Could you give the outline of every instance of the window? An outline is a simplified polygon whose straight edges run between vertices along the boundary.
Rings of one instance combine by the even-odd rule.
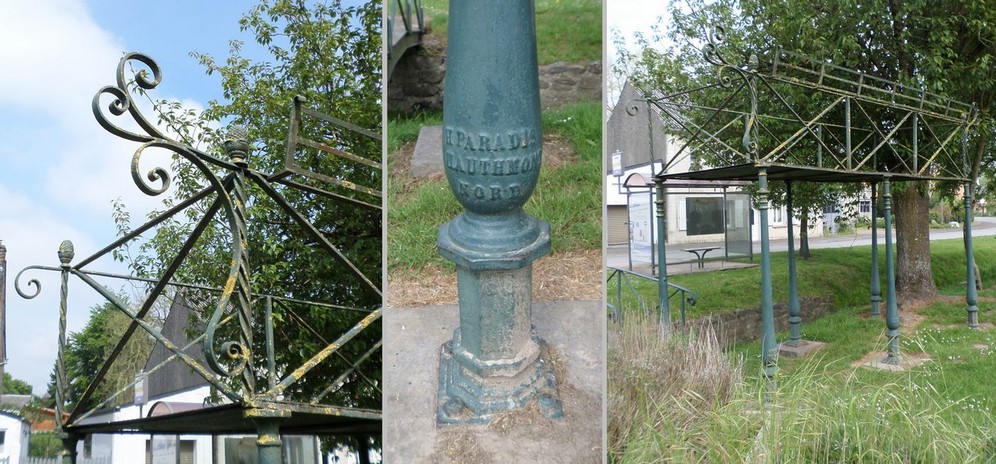
[[[863,213],[870,213],[871,211],[871,201],[869,200],[861,200],[860,203],[860,212]]]
[[[5,445],[5,440],[6,430],[0,430],[0,454],[2,454],[6,452]]]
[[[784,212],[783,208],[777,207],[769,204],[770,220],[771,223],[779,224],[784,223]]]

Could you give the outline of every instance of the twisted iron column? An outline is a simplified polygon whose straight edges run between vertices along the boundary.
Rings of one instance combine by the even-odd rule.
[[[67,339],[67,315],[68,279],[71,269],[70,264],[75,255],[73,243],[65,239],[60,245],[57,254],[60,262],[61,272],[60,306],[59,311],[59,335],[56,374],[55,411],[56,436],[63,442],[64,449],[63,460],[64,464],[75,464],[77,455],[76,447],[79,437],[65,433],[63,420],[64,414],[66,389],[68,383],[65,368],[66,345]]]
[[[246,129],[239,125],[231,125],[227,131],[226,138],[223,142],[223,149],[227,156],[239,169],[234,172],[232,191],[236,230],[232,231],[241,245],[239,259],[239,267],[235,286],[237,302],[235,306],[239,312],[239,323],[240,335],[245,347],[251,350],[253,343],[253,333],[252,326],[253,318],[251,306],[248,237],[247,231],[248,215],[246,207],[248,196],[246,189],[246,173],[248,169],[248,159],[252,151],[252,146],[248,141],[248,135]],[[242,373],[243,381],[248,391],[255,392],[255,381],[251,355],[246,354],[246,367]]]

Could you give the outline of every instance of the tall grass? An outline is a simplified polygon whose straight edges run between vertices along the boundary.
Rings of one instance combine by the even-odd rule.
[[[664,329],[654,318],[633,317],[620,327],[608,352],[608,420],[609,454],[614,462],[652,462],[667,454],[675,444],[668,442],[666,438],[698,426],[704,413],[721,406],[733,396],[735,388],[743,382],[742,363],[731,360],[720,348],[717,336],[711,326],[689,334]]]
[[[610,463],[697,462],[804,463],[936,463],[991,462],[996,458],[993,437],[996,425],[990,416],[973,416],[951,421],[952,403],[923,379],[909,374],[883,383],[862,381],[860,376],[844,376],[823,367],[828,362],[818,358],[807,361],[791,375],[780,378],[771,402],[766,405],[759,379],[729,383],[722,377],[741,377],[739,364],[732,372],[711,371],[699,378],[713,378],[717,385],[689,382],[675,369],[697,370],[704,366],[693,361],[712,358],[708,365],[722,366],[725,358],[715,355],[715,348],[695,340],[665,337],[652,342],[653,325],[629,329],[633,333],[645,333],[650,339],[640,341],[639,350],[610,354],[609,423]],[[669,368],[656,368],[660,362],[674,363]],[[620,381],[613,381],[613,376],[630,373]],[[718,384],[726,395],[714,395]],[[612,386],[628,388],[616,393]],[[639,357],[628,360],[624,353]]]

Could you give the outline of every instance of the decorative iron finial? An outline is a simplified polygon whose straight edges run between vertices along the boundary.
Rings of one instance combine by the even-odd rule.
[[[233,163],[241,167],[247,166],[247,160],[251,152],[252,148],[248,141],[248,133],[243,125],[233,124],[228,127],[226,137],[223,143],[223,149]]]
[[[74,257],[75,256],[75,252],[73,243],[69,240],[64,240],[60,245],[58,251],[58,257],[63,267],[64,266],[68,266]]]

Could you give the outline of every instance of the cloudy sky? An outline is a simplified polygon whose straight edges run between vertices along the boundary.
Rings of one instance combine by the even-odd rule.
[[[117,63],[124,52],[137,51],[150,55],[163,69],[163,83],[154,91],[157,98],[180,101],[189,108],[203,108],[210,99],[222,99],[219,76],[208,76],[188,53],[194,51],[225,58],[232,38],[252,43],[252,38],[238,30],[238,19],[252,2],[206,2],[194,0],[175,0],[168,2],[136,2],[120,0],[0,0],[0,239],[7,248],[7,372],[32,384],[36,394],[43,394],[56,356],[59,282],[56,273],[34,272],[22,279],[22,284],[31,278],[40,279],[43,289],[37,298],[25,301],[14,292],[14,276],[28,265],[57,266],[56,249],[65,238],[74,241],[78,259],[88,256],[115,238],[111,201],[121,197],[137,221],[157,202],[138,191],[130,177],[129,164],[137,144],[116,138],[97,125],[89,105],[98,88],[114,83]],[[664,13],[665,2],[658,0],[610,0],[606,2],[606,33],[617,30],[631,42],[634,31],[647,31]],[[86,323],[91,308],[103,299],[76,281],[70,288],[69,328],[76,331]],[[106,260],[88,267],[95,270],[124,271],[118,264]],[[617,53],[609,34],[606,40],[609,66]],[[609,99],[617,84],[610,82]]]
[[[623,82],[619,75],[613,72],[613,65],[617,59],[620,52],[613,38],[617,32],[624,40],[623,48],[636,52],[635,33],[640,32],[649,38],[652,26],[666,20],[668,2],[664,0],[605,0],[605,5],[606,37],[605,36],[606,52],[605,60],[608,73],[605,95],[607,107],[614,106],[622,86]],[[666,29],[662,22],[659,27],[662,32]]]
[[[7,372],[34,385],[35,394],[44,394],[57,349],[59,281],[56,273],[34,272],[22,279],[39,278],[43,289],[33,301],[20,298],[14,290],[14,277],[23,268],[32,264],[58,266],[56,251],[61,240],[73,240],[78,260],[94,253],[115,238],[111,201],[120,197],[138,221],[157,201],[141,193],[130,178],[129,165],[137,144],[116,138],[99,127],[90,109],[92,97],[101,87],[115,83],[116,65],[124,52],[139,51],[151,56],[162,68],[163,82],[155,91],[155,97],[180,101],[188,107],[203,108],[210,99],[222,99],[219,76],[208,76],[188,53],[194,50],[225,58],[232,38],[252,43],[252,38],[239,31],[237,21],[250,2],[205,2],[189,0],[162,2],[137,2],[118,0],[0,0],[0,239],[7,248]],[[90,308],[102,299],[78,281],[70,287],[69,329],[79,329],[87,322]],[[105,260],[87,268],[122,272],[121,266]]]

